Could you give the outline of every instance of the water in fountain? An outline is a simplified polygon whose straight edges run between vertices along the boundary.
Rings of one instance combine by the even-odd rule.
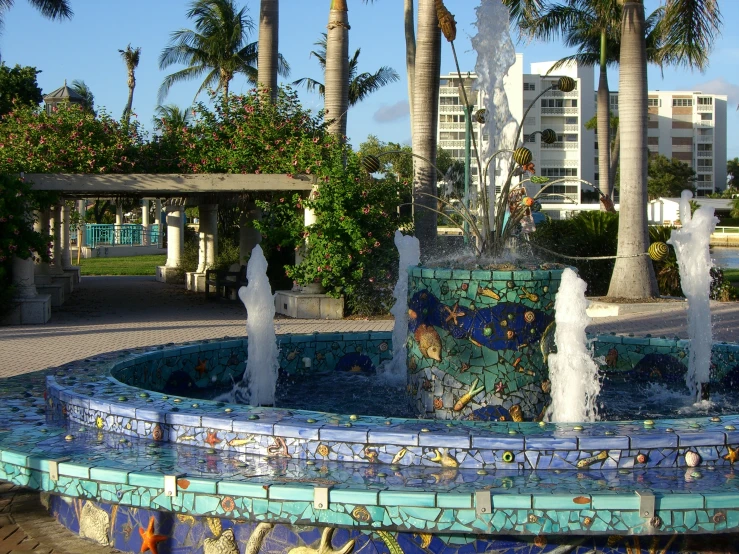
[[[258,244],[252,251],[247,267],[248,286],[240,288],[238,294],[247,311],[246,329],[248,337],[248,355],[246,369],[239,388],[248,387],[248,396],[245,400],[252,405],[273,405],[278,374],[278,350],[274,325],[275,306],[274,299],[266,272],[268,265],[261,248]]]
[[[516,123],[510,112],[504,86],[504,80],[510,68],[515,62],[515,50],[509,33],[509,11],[500,0],[481,0],[480,6],[476,8],[476,25],[478,32],[472,39],[472,45],[477,54],[475,69],[478,76],[477,88],[486,91],[483,102],[486,113],[482,133],[497,139],[489,141],[485,149],[480,151],[480,156],[483,161],[488,160],[495,150],[502,148],[513,148],[516,130]],[[502,175],[507,175],[508,168],[503,166],[508,158],[503,156],[497,167]],[[492,209],[496,183],[488,183],[490,187],[491,211],[489,217],[493,218]],[[491,167],[490,175],[497,174]]]
[[[598,417],[595,404],[601,385],[598,375],[598,368],[586,346],[586,336],[585,329],[592,319],[586,313],[588,302],[585,297],[586,283],[571,269],[567,268],[563,272],[560,286],[555,301],[555,321],[556,325],[555,338],[557,353],[550,354],[548,360],[552,401],[548,414],[551,420],[557,422],[570,422],[593,421]]]
[[[710,271],[712,264],[709,247],[710,237],[719,221],[714,215],[714,209],[707,206],[701,206],[692,215],[690,204],[692,194],[688,189],[682,192],[680,203],[680,219],[683,226],[679,229],[673,229],[668,243],[675,248],[678,264],[682,289],[688,301],[688,330],[690,341],[689,359],[686,383],[693,397],[700,400],[702,385],[709,383],[709,378],[712,338],[709,297],[711,280]]]
[[[399,266],[398,279],[394,289],[395,303],[390,311],[395,318],[392,338],[393,342],[393,359],[381,367],[377,373],[387,382],[394,384],[405,384],[407,377],[407,368],[406,363],[407,353],[406,344],[408,332],[408,268],[420,264],[420,246],[418,238],[408,235],[403,235],[399,230],[395,232],[394,241],[399,254]]]

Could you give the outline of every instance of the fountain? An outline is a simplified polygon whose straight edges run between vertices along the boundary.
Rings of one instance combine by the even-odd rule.
[[[41,491],[52,515],[80,536],[130,552],[341,554],[378,551],[395,554],[441,552],[633,552],[648,543],[650,551],[677,552],[698,544],[735,544],[739,530],[739,479],[734,479],[734,465],[739,459],[739,415],[730,410],[697,417],[626,417],[616,421],[548,422],[543,418],[559,377],[548,378],[548,362],[562,369],[575,359],[593,374],[583,348],[585,319],[570,316],[583,308],[583,284],[563,266],[491,264],[463,269],[420,267],[410,246],[402,256],[401,273],[408,265],[408,342],[401,333],[317,333],[274,337],[262,253],[256,248],[249,265],[249,286],[238,293],[248,310],[248,338],[209,340],[107,353],[34,374],[0,380],[4,401],[0,406],[0,478]],[[424,419],[364,415],[361,397],[345,412],[318,412],[273,404],[275,370],[285,377],[374,373],[401,360],[407,345],[409,397]],[[694,345],[678,339],[608,335],[590,338],[594,358],[603,358],[604,390],[614,384],[675,383],[684,378]],[[709,349],[712,370],[694,380],[726,389],[739,373],[739,345],[721,343]],[[239,381],[253,404],[208,399],[208,389]],[[381,399],[388,406],[407,402],[399,395]],[[568,333],[580,346],[567,346],[559,337]],[[593,398],[596,388],[582,387],[581,396]],[[406,307],[397,302],[394,311],[401,320]],[[616,395],[618,404],[630,397],[628,389]],[[484,0],[484,13],[490,15],[494,1]]]

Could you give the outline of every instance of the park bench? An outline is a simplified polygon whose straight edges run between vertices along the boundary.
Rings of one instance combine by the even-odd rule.
[[[238,266],[234,264],[227,270],[210,269],[206,270],[205,288],[206,300],[211,299],[211,286],[215,289],[216,296],[222,288],[224,297],[229,297],[228,290],[238,291],[239,288],[247,285],[246,270],[246,265]]]

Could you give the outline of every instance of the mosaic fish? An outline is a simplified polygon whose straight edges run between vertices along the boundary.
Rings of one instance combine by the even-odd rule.
[[[530,300],[530,301],[535,303],[539,301],[539,297],[537,294],[529,292],[525,287],[521,287],[522,293],[524,294],[519,294],[519,298],[524,299]]]
[[[454,411],[461,411],[472,399],[476,395],[481,392],[485,390],[484,384],[478,387],[479,379],[475,379],[467,393],[461,397],[453,407]]]
[[[423,548],[427,548],[430,544],[433,537],[433,535],[428,533],[419,533],[421,534],[416,534],[419,538],[421,540],[420,545]]]
[[[400,462],[408,452],[407,448],[404,447],[399,450],[393,458],[391,462],[391,464],[396,464]]]
[[[455,468],[459,468],[459,462],[452,456],[446,451],[442,455],[439,449],[434,449],[435,456],[429,460],[438,463],[443,467]]]
[[[179,441],[192,441],[196,440],[196,436],[192,435],[181,435],[183,436],[178,436],[176,440]]]
[[[230,440],[227,444],[230,446],[241,446],[255,442],[255,439],[253,435],[251,435],[247,437],[242,439],[234,439]]]
[[[510,411],[511,417],[514,422],[522,422],[523,420],[523,411],[520,405],[516,404],[516,405],[511,406]]]
[[[501,302],[495,305],[477,309],[471,306],[466,307],[461,314],[457,304],[450,306],[444,304],[426,290],[415,293],[409,303],[409,307],[418,314],[418,319],[409,321],[409,327],[418,341],[418,330],[433,327],[444,329],[457,339],[466,338],[476,345],[480,345],[496,350],[517,350],[523,344],[529,344],[540,339],[553,319],[552,314],[517,303]],[[451,312],[455,312],[455,317],[450,318]]]
[[[423,324],[418,327],[415,331],[414,336],[419,346],[419,348],[423,356],[441,362],[441,341],[438,333],[432,326]]]
[[[388,549],[389,554],[404,554],[404,553],[396,538],[388,531],[376,531]]]
[[[602,451],[598,454],[581,460],[577,462],[577,468],[584,468],[588,467],[596,462],[606,460],[608,456],[606,451]]]
[[[541,337],[539,345],[543,357],[544,363],[548,363],[548,357],[550,353],[557,353],[556,344],[554,340],[556,326],[555,322],[552,321],[545,329]]]
[[[493,290],[489,288],[486,288],[478,287],[478,294],[482,295],[483,296],[491,298],[495,300],[500,300],[500,295],[498,294]]]

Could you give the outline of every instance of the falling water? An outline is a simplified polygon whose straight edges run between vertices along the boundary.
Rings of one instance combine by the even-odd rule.
[[[479,152],[483,165],[499,148],[513,148],[517,124],[510,112],[504,88],[504,79],[510,68],[515,62],[515,50],[509,33],[509,11],[500,0],[481,0],[480,6],[476,8],[476,25],[478,32],[472,39],[472,45],[477,54],[475,69],[478,76],[477,88],[486,92],[483,99],[486,115],[482,133],[496,139],[488,142],[485,149]],[[507,167],[503,166],[508,158],[504,156],[497,162],[502,175],[507,174]],[[495,182],[490,185],[491,213],[495,194]],[[492,166],[489,174],[495,175]],[[490,212],[489,217],[494,217]]]
[[[268,265],[261,248],[258,244],[252,251],[247,267],[248,286],[240,288],[238,294],[247,311],[246,329],[248,337],[248,355],[246,369],[239,388],[248,387],[248,396],[245,400],[250,404],[264,406],[274,404],[275,390],[278,373],[278,350],[274,325],[275,306],[274,299],[266,272]]]
[[[682,289],[688,301],[688,330],[690,341],[689,359],[686,383],[694,398],[700,400],[702,385],[709,383],[709,378],[712,338],[709,297],[711,280],[710,271],[712,264],[709,247],[710,237],[719,221],[714,215],[714,209],[707,206],[700,207],[691,215],[690,201],[693,194],[688,190],[683,190],[680,202],[680,219],[683,226],[679,229],[673,229],[668,243],[675,248],[678,264]]]
[[[403,235],[400,231],[396,231],[394,241],[399,254],[399,266],[398,279],[394,289],[395,303],[390,311],[395,318],[392,338],[393,342],[393,358],[381,367],[378,374],[388,382],[394,384],[405,384],[407,373],[406,359],[407,355],[406,345],[408,330],[408,268],[420,264],[420,249],[419,240],[412,236]]]
[[[566,268],[563,272],[560,286],[555,301],[555,340],[558,352],[549,355],[548,362],[551,385],[552,402],[548,414],[553,422],[571,422],[594,421],[597,417],[595,402],[600,391],[601,386],[598,376],[598,366],[593,360],[586,346],[586,336],[585,329],[592,319],[586,313],[588,302],[585,296],[586,284],[572,269]]]

